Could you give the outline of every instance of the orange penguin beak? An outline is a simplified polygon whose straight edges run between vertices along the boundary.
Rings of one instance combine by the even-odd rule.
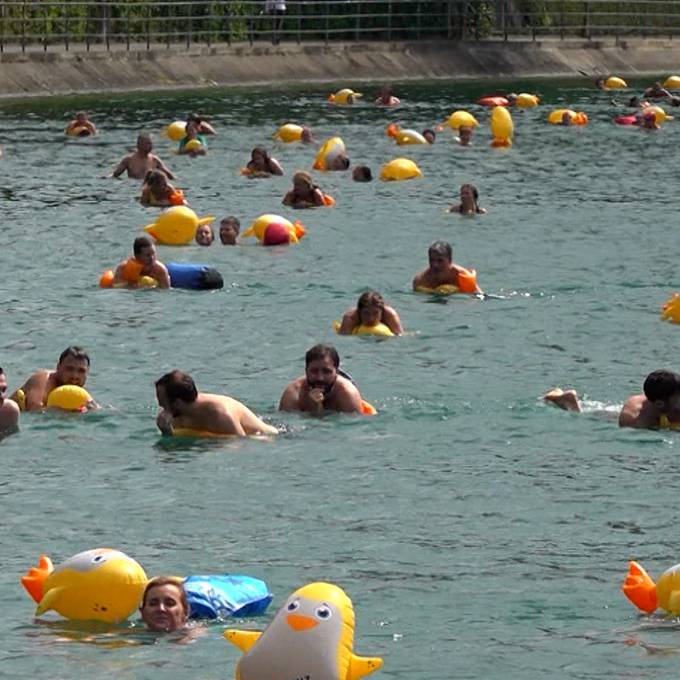
[[[289,614],[286,618],[288,625],[297,632],[309,630],[315,627],[318,623],[316,620],[310,617],[294,614]]]

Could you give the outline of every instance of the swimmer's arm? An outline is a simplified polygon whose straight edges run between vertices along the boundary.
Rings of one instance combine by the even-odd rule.
[[[165,173],[166,176],[171,180],[176,179],[176,177],[167,167],[161,160],[158,156],[154,156],[155,161],[156,169],[160,170]]]
[[[169,436],[173,434],[173,420],[172,415],[165,410],[166,409],[161,409],[157,416],[156,422],[157,426],[163,435]]]
[[[157,262],[154,268],[154,277],[158,283],[159,288],[165,289],[169,289],[171,287],[171,283],[168,270],[161,262]]]
[[[227,411],[216,405],[212,404],[208,404],[203,411],[202,416],[202,421],[209,424],[205,426],[205,429],[222,434],[230,434],[245,437],[246,433],[240,422],[231,416]],[[204,429],[203,427],[198,429]]]
[[[85,126],[89,129],[92,134],[95,135],[97,134],[97,130],[96,126],[89,120],[85,122]]]
[[[292,206],[297,205],[294,201],[294,197],[295,195],[294,191],[289,191],[284,197],[282,203],[283,205]]]
[[[487,209],[480,207],[478,207],[477,210],[477,214],[487,214]]]
[[[322,191],[316,186],[313,193],[314,198],[313,205],[318,206],[324,206],[324,195]]]
[[[282,395],[279,403],[278,410],[291,412],[300,410],[300,388],[296,381],[287,386]]]
[[[447,210],[447,212],[452,213],[461,213],[462,211],[462,207],[461,203],[456,205],[451,205]]]
[[[358,314],[356,309],[352,309],[344,313],[338,333],[344,335],[351,335],[354,328],[359,325],[359,319]]]
[[[127,261],[122,261],[116,268],[114,273],[114,277],[113,284],[124,283],[128,283],[123,276],[123,269]]]
[[[395,335],[402,335],[403,330],[399,316],[395,309],[385,304],[383,311],[382,320],[384,324],[388,326]]]
[[[21,389],[23,389],[25,396],[25,410],[28,411],[42,410],[45,406],[45,400],[49,375],[49,371],[40,371],[33,374],[26,382]]]
[[[284,173],[283,169],[279,162],[275,158],[270,158],[269,167],[271,174],[278,175],[283,175]]]
[[[412,288],[414,291],[418,288],[422,286],[428,286],[426,280],[426,276],[427,270],[419,273],[414,277],[412,284]]]
[[[129,156],[125,156],[120,162],[113,171],[111,176],[115,178],[119,177],[121,174],[127,170],[129,171]]]
[[[202,134],[213,135],[217,135],[217,133],[213,126],[205,121],[202,121],[199,126],[198,132]]]
[[[337,410],[342,412],[351,413],[362,413],[361,398],[359,391],[350,381],[346,381],[346,383],[342,385],[342,389],[338,395],[337,402]]]
[[[620,412],[618,421],[619,427],[626,427],[642,429],[654,428],[658,426],[658,414],[650,408],[645,408],[644,404],[640,404],[640,399],[636,395],[626,400]]]
[[[243,406],[243,410],[241,419],[241,423],[244,429],[247,434],[278,434],[278,430],[274,427],[269,425],[263,421],[247,407]]]
[[[150,205],[152,201],[152,193],[150,185],[145,184],[142,188],[140,199],[140,203],[143,205]]]

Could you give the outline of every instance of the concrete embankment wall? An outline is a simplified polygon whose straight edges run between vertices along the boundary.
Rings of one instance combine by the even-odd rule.
[[[0,55],[0,97],[154,89],[165,89],[314,81],[334,81],[351,84],[364,80],[451,79],[500,79],[580,75],[584,72],[627,76],[680,72],[680,42],[656,39],[616,42],[612,39],[597,41],[508,41],[464,42],[442,41],[390,43],[294,44],[270,45],[266,44],[204,47],[181,47],[103,51],[100,47],[89,52],[74,45],[69,52],[54,47],[47,52],[5,52]]]

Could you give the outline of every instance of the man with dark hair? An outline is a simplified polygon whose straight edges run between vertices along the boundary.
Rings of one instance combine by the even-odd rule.
[[[58,387],[65,385],[75,385],[83,388],[87,380],[90,367],[90,359],[86,351],[78,346],[70,346],[61,353],[55,370],[51,371],[44,369],[37,371],[19,388],[9,397],[16,402],[21,410],[28,411],[40,410],[45,408],[49,393]],[[96,404],[92,403],[88,407],[96,407]]]
[[[680,374],[665,370],[658,370],[649,374],[644,381],[642,394],[635,394],[628,397],[619,414],[618,421],[619,427],[626,427],[648,429],[665,428],[680,429]],[[581,413],[582,407],[577,394],[575,390],[563,390],[559,388],[555,388],[544,395],[544,400],[554,404],[562,409]]]
[[[0,436],[4,433],[16,429],[19,419],[20,410],[17,404],[13,400],[5,398],[5,393],[7,389],[7,379],[2,368],[0,368]]]
[[[163,434],[172,435],[177,430],[189,430],[219,435],[231,435],[244,436],[256,434],[277,434],[278,430],[262,421],[242,403],[228,396],[198,392],[192,376],[179,370],[174,370],[163,375],[155,384],[157,399],[161,409],[157,417],[157,425]]]
[[[413,279],[412,286],[414,291],[425,290],[430,291],[436,289],[440,286],[456,286],[462,293],[482,293],[477,285],[472,272],[470,272],[458,264],[452,262],[452,248],[448,242],[438,241],[429,246],[428,255],[429,264],[428,268],[417,274]]]
[[[279,410],[307,412],[316,415],[321,415],[325,411],[331,411],[353,413],[362,413],[362,400],[358,390],[351,380],[339,374],[339,357],[335,348],[329,345],[319,344],[311,348],[305,355],[305,374],[289,383],[280,399]]]
[[[165,265],[156,259],[156,247],[149,236],[144,235],[136,238],[133,243],[133,257],[123,261],[116,268],[113,281],[114,284],[124,284],[134,288],[139,286],[141,277],[146,276],[155,280],[159,288],[170,289],[171,283],[169,274]]]

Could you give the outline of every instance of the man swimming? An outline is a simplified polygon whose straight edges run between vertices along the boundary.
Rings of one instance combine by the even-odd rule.
[[[680,374],[665,370],[658,370],[649,374],[644,381],[642,394],[635,394],[628,397],[620,411],[618,418],[618,423],[620,427],[647,429],[665,428],[680,429]],[[560,388],[554,388],[543,396],[544,400],[568,411],[581,412],[582,406],[575,390],[564,390]]]
[[[452,262],[452,249],[449,243],[437,240],[428,250],[429,267],[414,276],[412,284],[413,290],[426,289],[434,289],[442,285],[452,285],[462,289],[458,276],[468,274],[464,268]],[[475,290],[471,293],[483,293],[475,283]]]
[[[318,344],[307,351],[305,358],[305,374],[289,383],[282,394],[279,405],[279,411],[299,411],[319,415],[327,411],[354,413],[362,413],[362,403],[360,393],[352,381],[338,373],[340,360],[337,351],[330,345]]]
[[[156,259],[156,249],[150,237],[145,235],[136,238],[133,244],[133,257],[123,261],[116,267],[113,284],[125,283],[130,287],[137,287],[140,277],[145,276],[153,278],[157,283],[159,288],[168,289],[171,285],[169,274],[165,265]]]
[[[17,428],[20,414],[20,409],[16,402],[5,397],[5,393],[7,389],[7,378],[2,368],[0,368],[0,435],[8,432]]]
[[[21,387],[14,392],[10,398],[18,404],[20,409],[26,411],[34,411],[44,409],[50,392],[58,387],[65,385],[73,385],[84,387],[89,373],[90,365],[90,359],[86,351],[78,346],[70,346],[61,353],[55,370],[51,371],[43,369],[35,372]],[[96,407],[93,401],[88,407]]]
[[[163,434],[172,435],[174,429],[188,429],[219,434],[243,436],[258,434],[278,434],[278,430],[264,422],[242,403],[228,396],[199,392],[192,377],[188,374],[178,370],[173,370],[160,378],[156,383],[156,396],[161,409],[157,417],[157,425]]]
[[[135,151],[125,156],[112,172],[112,177],[117,178],[126,171],[129,178],[138,179],[144,179],[148,171],[160,170],[170,179],[176,179],[173,174],[157,156],[151,153],[153,146],[150,135],[146,134],[140,134],[137,139],[137,147]]]

